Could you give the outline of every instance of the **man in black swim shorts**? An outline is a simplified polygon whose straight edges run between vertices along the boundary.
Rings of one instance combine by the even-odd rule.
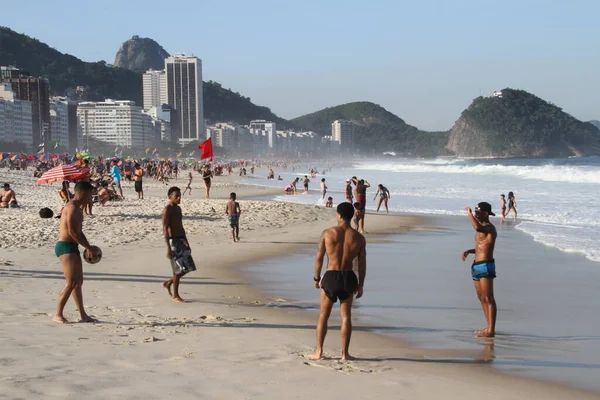
[[[366,242],[364,236],[352,228],[350,222],[354,213],[353,205],[345,201],[337,206],[337,214],[338,226],[327,229],[322,234],[320,240],[315,262],[315,269],[314,284],[317,289],[321,288],[320,303],[320,314],[317,327],[317,348],[314,354],[309,355],[309,359],[320,360],[323,354],[323,345],[327,331],[328,320],[334,303],[339,297],[340,302],[342,345],[342,360],[348,360],[352,359],[348,352],[352,330],[351,317],[351,308],[355,292],[358,298],[362,297],[366,271]],[[327,270],[322,279],[320,275],[323,264],[325,253],[328,259]],[[352,269],[353,261],[358,257],[358,279]]]

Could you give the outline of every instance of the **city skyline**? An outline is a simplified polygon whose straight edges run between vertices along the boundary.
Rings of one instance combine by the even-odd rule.
[[[533,0],[524,2],[426,1],[415,4],[407,2],[377,1],[367,5],[357,1],[304,2],[300,4],[282,4],[273,1],[213,3],[181,1],[179,5],[189,11],[174,19],[175,11],[164,7],[152,7],[153,1],[119,3],[119,13],[113,13],[110,6],[99,8],[90,3],[65,0],[60,8],[38,0],[33,0],[30,19],[10,19],[12,3],[6,5],[0,24],[39,39],[58,50],[88,61],[104,60],[111,64],[121,43],[135,35],[153,38],[171,54],[184,52],[203,59],[203,76],[250,98],[256,104],[266,106],[282,118],[291,118],[352,101],[370,101],[381,105],[410,124],[425,130],[448,130],[475,97],[508,87],[523,89],[559,106],[575,117],[584,121],[600,118],[595,101],[600,85],[595,72],[600,69],[600,56],[596,50],[599,35],[595,27],[600,4],[582,0],[559,5]],[[61,29],[48,29],[47,20],[54,21]],[[201,25],[191,23],[200,13],[203,17]],[[94,12],[94,19],[74,17]],[[103,35],[80,35],[95,30]],[[160,24],[149,23],[160,16]],[[176,21],[179,29],[169,29]]]

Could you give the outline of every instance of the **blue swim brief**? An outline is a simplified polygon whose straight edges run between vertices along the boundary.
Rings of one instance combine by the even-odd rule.
[[[480,278],[487,278],[492,279],[496,278],[495,262],[492,258],[492,260],[487,260],[474,262],[471,268],[472,274],[472,279],[475,281],[480,281]]]

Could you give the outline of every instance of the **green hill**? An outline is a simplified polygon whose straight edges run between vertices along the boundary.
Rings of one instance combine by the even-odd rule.
[[[501,97],[478,97],[463,113],[452,129],[447,147],[451,152],[462,157],[558,157],[596,155],[600,154],[600,130],[590,123],[579,121],[555,105],[545,101],[525,91],[507,88],[501,91]]]
[[[93,62],[85,62],[71,55],[62,53],[38,40],[16,32],[6,27],[0,27],[0,65],[13,65],[28,72],[33,76],[40,76],[49,79],[52,93],[56,95],[63,95],[79,86],[88,87],[84,100],[98,101],[108,98],[135,101],[138,105],[142,105],[142,73],[121,68],[108,66],[105,61]],[[245,125],[252,119],[265,119],[277,122],[281,126],[285,126],[287,121],[274,115],[269,108],[255,105],[248,98],[223,87],[218,82],[204,82],[204,117],[213,121],[234,121]]]
[[[354,123],[355,144],[366,153],[373,150],[377,152],[392,151],[406,155],[423,156],[434,156],[446,153],[444,149],[448,139],[448,132],[425,132],[405,123],[402,119],[378,105],[370,102],[355,102],[328,108],[290,120],[293,124],[307,130],[312,130],[322,135],[331,135],[331,125],[334,120],[339,119],[349,120]]]

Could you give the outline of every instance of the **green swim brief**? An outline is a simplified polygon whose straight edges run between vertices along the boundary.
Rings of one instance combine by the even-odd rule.
[[[79,250],[78,249],[78,243],[69,241],[58,241],[55,245],[55,253],[57,257],[61,257],[60,256],[65,254],[72,253],[80,254]]]

